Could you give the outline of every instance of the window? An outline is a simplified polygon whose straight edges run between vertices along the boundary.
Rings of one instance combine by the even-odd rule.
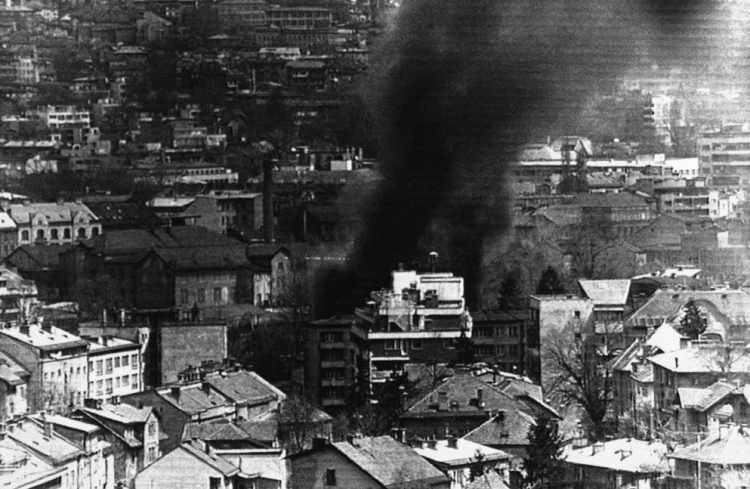
[[[94,226],[91,230],[91,234],[93,236],[91,237],[96,236],[99,234],[99,228],[95,227]]]
[[[86,237],[86,232],[85,228],[79,228],[77,231],[77,237],[80,239],[85,239]]]
[[[119,388],[120,386],[120,379],[119,377],[115,377],[114,380],[114,386],[115,388]]]
[[[45,238],[45,234],[43,229],[40,229],[36,231],[36,240],[41,241],[43,241]]]
[[[220,489],[221,485],[221,478],[217,477],[209,477],[209,489]]]
[[[181,292],[181,302],[182,304],[186,304],[189,303],[189,293],[187,289],[181,289],[180,294]]]
[[[124,355],[123,354],[121,363],[123,367],[128,366],[129,364],[129,357],[126,355]]]
[[[401,340],[385,340],[384,346],[385,350],[398,350],[402,349],[403,344]]]
[[[97,360],[96,363],[96,374],[98,375],[102,375],[103,371],[103,361],[101,360]]]
[[[325,482],[327,486],[336,486],[336,473],[335,469],[327,469],[326,471],[325,478]]]
[[[98,396],[102,396],[103,382],[102,380],[98,380],[96,383],[96,395]]]
[[[147,461],[149,463],[155,460],[156,456],[156,447],[152,446],[148,448]]]
[[[121,362],[121,360],[119,356],[114,358],[114,368],[120,368]]]
[[[51,228],[50,235],[52,240],[58,240],[59,238],[59,233],[58,229],[54,228],[52,230]]]
[[[423,348],[423,344],[421,339],[415,339],[411,340],[411,349],[416,350],[420,350]]]
[[[138,389],[138,379],[137,375],[131,375],[131,387],[135,389]]]
[[[154,436],[156,433],[156,423],[154,422],[150,423],[149,423],[147,427],[147,431],[149,436]]]
[[[133,370],[137,370],[137,354],[134,354],[130,356],[131,369]]]
[[[121,377],[121,381],[120,383],[122,387],[127,387],[128,385],[129,376],[127,375],[125,375]]]
[[[109,358],[105,360],[105,373],[110,374],[108,373],[112,373],[112,368],[113,370],[112,364],[112,360],[113,359]]]
[[[109,395],[110,394],[112,394],[113,390],[113,383],[112,379],[106,379],[105,388],[105,393]]]
[[[21,240],[24,241],[28,241],[29,239],[29,231],[27,230],[23,230],[21,233]]]
[[[202,288],[198,288],[196,292],[196,301],[199,303],[204,303],[205,301],[205,290]]]
[[[217,287],[213,289],[213,302],[216,303],[221,303],[222,301],[222,291],[220,287]]]
[[[63,238],[66,239],[71,239],[71,232],[70,228],[65,228],[63,231]]]

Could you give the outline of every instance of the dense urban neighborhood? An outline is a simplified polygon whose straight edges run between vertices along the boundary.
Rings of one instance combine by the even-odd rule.
[[[599,70],[607,88],[551,91],[549,98],[494,114],[499,104],[537,96],[523,90],[543,79],[571,79],[577,68],[563,49],[537,68],[499,55],[478,19],[494,8],[484,1],[463,18],[461,2],[369,0],[7,0],[0,8],[0,489],[548,489],[746,489],[750,484],[750,112],[740,56],[728,48],[699,67],[701,77],[676,68],[655,48],[616,70]],[[734,45],[749,22],[705,35],[706,48]],[[740,16],[742,1],[725,1],[711,14]],[[582,27],[608,18],[609,12],[593,11],[574,20]],[[623,54],[610,45],[589,48],[566,29],[584,56],[593,48]],[[701,40],[664,29],[689,46]],[[451,46],[469,24],[472,35]]]

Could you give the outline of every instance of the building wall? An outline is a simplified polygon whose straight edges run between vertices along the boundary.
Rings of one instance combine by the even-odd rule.
[[[142,405],[153,407],[159,415],[159,428],[169,437],[160,446],[161,453],[166,453],[172,450],[178,446],[181,440],[184,427],[191,420],[189,415],[179,409],[173,404],[166,400],[154,390],[149,390],[125,396],[120,400],[134,406]]]
[[[28,386],[25,384],[13,386],[4,382],[0,382],[0,421],[26,413],[28,410],[27,398]]]
[[[89,353],[89,361],[88,390],[90,398],[107,400],[114,396],[126,395],[143,389],[143,380],[142,375],[143,371],[139,345],[134,345],[129,348],[112,352],[99,352],[95,349]]]
[[[443,416],[431,416],[428,418],[418,418],[400,417],[400,426],[405,429],[410,436],[426,438],[433,437],[444,438],[447,432],[454,436],[462,437],[489,419],[489,417],[483,412],[477,412],[470,415],[446,411]]]
[[[177,381],[177,373],[192,365],[199,364],[203,361],[223,361],[228,355],[226,337],[228,328],[222,324],[208,324],[185,324],[165,325],[159,326],[158,337],[158,342],[160,354],[160,381],[164,384]]]
[[[135,479],[135,489],[210,489],[210,478],[220,478],[218,489],[230,489],[234,487],[232,478],[226,478],[222,474],[206,464],[201,462],[194,456],[180,447],[168,453],[157,462],[148,467],[138,474]]]
[[[376,489],[382,486],[379,483],[344,457],[333,448],[311,452],[303,456],[292,458],[290,462],[290,489],[327,489],[333,486],[327,485],[326,475],[329,470],[335,471],[335,487],[366,489]]]

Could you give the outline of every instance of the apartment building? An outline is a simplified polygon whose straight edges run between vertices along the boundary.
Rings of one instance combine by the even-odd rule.
[[[367,325],[371,365],[370,378],[371,382],[384,382],[394,371],[402,371],[405,363],[428,363],[445,362],[455,357],[457,342],[461,337],[471,338],[472,334],[472,319],[465,305],[463,277],[454,277],[452,273],[429,273],[421,274],[415,271],[398,270],[392,272],[392,286],[390,290],[372,291],[370,300],[365,307],[356,309],[355,315]]]
[[[33,324],[7,327],[0,329],[0,349],[10,355],[30,374],[28,386],[28,405],[30,411],[43,410],[64,411],[73,406],[81,405],[87,396],[88,380],[88,342],[79,337],[61,329],[47,324],[39,325]]]
[[[742,124],[725,124],[719,131],[702,134],[698,141],[699,169],[700,175],[706,177],[712,185],[745,185],[750,182],[750,123]]]
[[[17,232],[19,245],[61,244],[72,243],[80,239],[89,239],[99,235],[102,231],[101,224],[97,216],[83,203],[58,201],[53,203],[31,203],[11,204],[3,207],[15,224]]]
[[[88,397],[94,399],[109,400],[116,397],[138,392],[143,389],[143,371],[141,357],[141,346],[131,341],[110,336],[100,336],[95,338],[85,338],[89,342],[88,369]]]

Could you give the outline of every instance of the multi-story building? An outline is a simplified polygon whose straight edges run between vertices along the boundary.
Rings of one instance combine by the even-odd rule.
[[[540,375],[539,354],[539,333],[533,329],[535,325],[528,310],[516,311],[480,311],[472,313],[473,325],[472,338],[475,348],[475,355],[478,360],[497,366],[503,371],[527,375],[533,379],[538,380]]]
[[[265,14],[267,23],[272,26],[276,26],[285,29],[311,29],[331,26],[333,22],[332,11],[326,8],[312,7],[273,7],[266,10]]]
[[[367,332],[361,321],[351,315],[308,322],[305,326],[305,362],[304,377],[305,391],[311,402],[330,411],[344,409],[353,396],[362,395],[365,399],[369,391],[368,385],[369,377],[369,359],[367,343]]]
[[[40,114],[45,124],[53,131],[57,131],[69,128],[89,128],[91,121],[90,112],[85,110],[80,110],[74,106],[54,106],[48,105],[40,109]]]
[[[265,11],[268,6],[265,0],[224,0],[215,4],[220,15],[225,19],[227,23],[240,27],[258,27],[266,24],[266,16]]]
[[[139,407],[117,402],[113,403],[103,403],[99,401],[87,401],[86,406],[77,410],[73,415],[77,419],[99,426],[104,434],[104,438],[110,445],[114,460],[114,479],[117,484],[122,484],[126,487],[130,487],[135,475],[156,460],[160,455],[160,437],[159,418],[155,411],[152,407]]]
[[[60,202],[53,203],[28,203],[7,205],[4,209],[13,221],[17,229],[19,245],[58,244],[72,243],[81,239],[88,239],[101,234],[101,225],[97,216],[84,204],[76,202]]]
[[[704,133],[698,140],[699,169],[700,175],[706,177],[711,185],[745,185],[750,182],[750,124],[726,124],[717,132]]]
[[[39,489],[53,487],[64,489],[106,489],[114,487],[113,468],[113,457],[108,453],[109,445],[104,439],[102,431],[95,425],[57,415],[43,414],[9,420],[4,427],[4,435],[0,443],[0,453],[13,456],[7,459],[3,456],[2,464],[12,461],[6,468],[11,474],[11,487],[35,488]],[[3,470],[0,481],[6,476],[7,472]]]
[[[18,245],[18,234],[16,225],[7,212],[0,212],[0,259],[3,259],[12,253]]]
[[[88,366],[88,397],[94,399],[107,400],[143,390],[143,372],[141,356],[141,345],[127,340],[110,336],[100,336],[96,338],[85,338],[89,343]]]
[[[404,363],[443,363],[455,357],[457,343],[460,338],[470,338],[472,334],[472,320],[465,305],[463,278],[454,276],[450,273],[432,273],[420,274],[415,271],[398,270],[392,272],[392,286],[391,290],[373,291],[366,307],[356,309],[355,313],[367,326],[371,365],[370,378],[372,382],[383,382],[395,371],[402,371]]]
[[[11,357],[0,351],[0,421],[18,416],[24,414],[28,411],[27,395],[28,391],[28,384],[30,373]]]
[[[88,342],[66,331],[47,324],[39,325],[34,324],[7,327],[0,329],[0,349],[10,355],[26,370],[30,373],[28,388],[29,410],[34,411],[42,409],[64,411],[73,406],[81,405],[87,396],[88,381],[87,362]]]

